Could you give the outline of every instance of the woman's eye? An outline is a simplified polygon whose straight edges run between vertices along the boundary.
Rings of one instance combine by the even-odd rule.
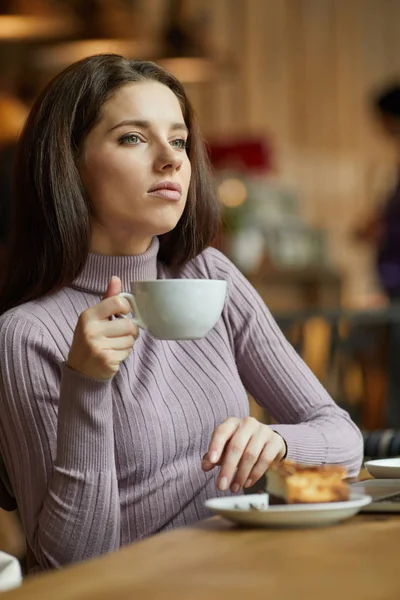
[[[171,144],[174,147],[180,149],[186,149],[187,147],[187,141],[184,139],[180,139],[180,138],[172,141]]]
[[[140,137],[136,134],[128,134],[119,139],[121,144],[134,145],[138,145],[141,141]]]

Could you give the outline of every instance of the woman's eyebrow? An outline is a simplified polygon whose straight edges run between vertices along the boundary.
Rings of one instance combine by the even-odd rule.
[[[109,131],[112,131],[120,127],[125,126],[134,126],[146,129],[151,129],[151,123],[146,120],[128,119],[120,122],[113,126]],[[171,124],[170,129],[174,131],[179,130],[183,130],[189,133],[187,126],[182,122],[176,122]]]

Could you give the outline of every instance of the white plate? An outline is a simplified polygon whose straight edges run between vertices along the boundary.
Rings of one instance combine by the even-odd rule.
[[[216,514],[224,517],[238,524],[250,526],[265,527],[298,527],[307,526],[330,525],[351,517],[359,512],[361,508],[371,502],[371,497],[367,495],[352,493],[349,501],[313,504],[279,505],[268,506],[268,494],[243,495],[234,497],[215,498],[206,501],[205,505]],[[252,510],[251,505],[262,510]]]
[[[400,457],[396,458],[392,458],[373,460],[365,462],[365,467],[372,476],[377,479],[400,479]]]

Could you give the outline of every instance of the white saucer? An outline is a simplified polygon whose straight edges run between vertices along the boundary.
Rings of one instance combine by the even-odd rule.
[[[250,526],[265,527],[296,527],[326,525],[330,525],[351,517],[359,512],[361,508],[371,502],[371,497],[367,495],[351,493],[350,501],[312,504],[280,505],[268,506],[268,494],[245,495],[222,498],[216,498],[205,501],[205,505],[216,514],[224,517],[238,524]],[[259,510],[252,509],[251,506],[258,508]]]
[[[364,466],[373,477],[377,479],[400,479],[400,457],[395,458],[390,458],[367,461]]]

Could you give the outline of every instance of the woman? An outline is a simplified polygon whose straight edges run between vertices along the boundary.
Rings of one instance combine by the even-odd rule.
[[[209,247],[218,227],[218,204],[213,192],[205,151],[190,104],[179,81],[152,62],[130,61],[114,55],[99,55],[74,64],[53,80],[33,107],[20,141],[16,178],[16,233],[6,282],[1,295],[0,344],[0,448],[21,514],[28,542],[41,570],[99,555],[159,531],[195,522],[209,515],[203,502],[214,495],[239,491],[258,480],[273,459],[285,457],[310,463],[342,463],[355,475],[360,467],[362,448],[361,434],[345,412],[338,408],[284,338],[255,290],[222,254]],[[205,339],[189,342],[158,341],[145,331],[139,335],[131,319],[111,319],[115,315],[131,311],[128,302],[117,294],[129,288],[129,281],[171,277],[227,279],[229,292],[221,319]],[[269,427],[249,417],[246,389],[282,424]]]

